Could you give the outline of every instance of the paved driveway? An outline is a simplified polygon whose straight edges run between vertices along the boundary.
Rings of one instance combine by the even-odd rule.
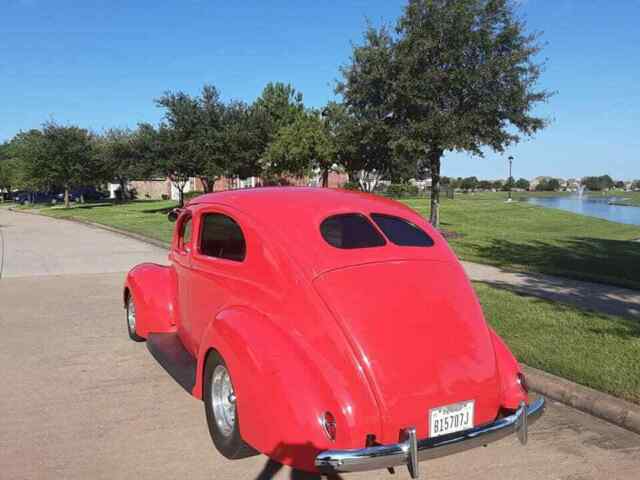
[[[4,252],[3,276],[0,280],[0,479],[129,479],[270,479],[273,474],[264,470],[267,458],[260,456],[233,462],[223,459],[212,447],[204,420],[202,404],[185,393],[153,360],[143,345],[128,340],[119,296],[125,270],[140,261],[165,261],[165,252],[117,235],[76,224],[0,210],[0,227]],[[423,479],[640,479],[640,436],[558,404],[551,404],[545,417],[531,429],[529,446],[525,449],[509,438],[489,447],[422,464]],[[347,479],[390,479],[386,471],[343,476]],[[291,471],[283,468],[274,478],[286,479]],[[397,470],[396,478],[408,478],[405,469]]]

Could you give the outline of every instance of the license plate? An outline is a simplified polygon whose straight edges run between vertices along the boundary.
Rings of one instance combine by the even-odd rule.
[[[429,437],[434,437],[465,430],[473,428],[474,414],[474,401],[466,401],[441,407],[434,408],[429,411]]]

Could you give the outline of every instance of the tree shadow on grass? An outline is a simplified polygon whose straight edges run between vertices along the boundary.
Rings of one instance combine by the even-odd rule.
[[[552,244],[540,241],[525,243],[518,243],[506,240],[493,240],[490,245],[475,245],[476,252],[494,265],[507,268],[516,266],[522,266],[532,271],[571,278],[556,278],[546,275],[533,275],[515,274],[515,281],[481,279],[487,283],[529,295],[539,296],[556,301],[574,304],[582,308],[640,319],[640,255],[640,243],[631,241],[623,241],[593,238],[574,238],[558,244]],[[579,280],[585,280],[596,283],[586,283]]]
[[[537,240],[532,242],[518,243],[509,240],[495,239],[488,245],[474,245],[478,255],[486,258],[498,266],[507,267],[513,265],[521,265],[538,272],[551,274],[563,272],[573,278],[597,281],[604,278],[607,283],[640,289],[640,242],[581,237],[576,237],[557,243],[549,243]]]
[[[92,203],[88,202],[83,204],[73,206],[68,209],[63,208],[60,210],[66,210],[70,211],[75,210],[83,210],[99,208],[104,207],[112,207],[118,205],[117,203],[113,202],[100,202]]]
[[[153,214],[159,214],[157,213],[167,214],[176,207],[174,206],[169,206],[171,207],[166,207],[150,209],[141,210],[140,212],[142,213]]]

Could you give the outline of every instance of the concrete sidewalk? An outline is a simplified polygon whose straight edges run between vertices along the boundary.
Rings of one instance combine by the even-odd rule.
[[[540,274],[509,272],[496,267],[468,262],[462,262],[467,274],[472,281],[480,281],[501,288],[507,289],[527,295],[535,296],[550,300],[572,304],[585,309],[592,310],[608,314],[640,319],[640,291],[607,285]]]

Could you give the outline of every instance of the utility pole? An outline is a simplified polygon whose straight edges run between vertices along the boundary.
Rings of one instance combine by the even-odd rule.
[[[508,197],[508,202],[512,202],[512,170],[513,156],[509,156],[508,158],[509,162],[509,175],[508,180],[507,180],[509,184]]]

